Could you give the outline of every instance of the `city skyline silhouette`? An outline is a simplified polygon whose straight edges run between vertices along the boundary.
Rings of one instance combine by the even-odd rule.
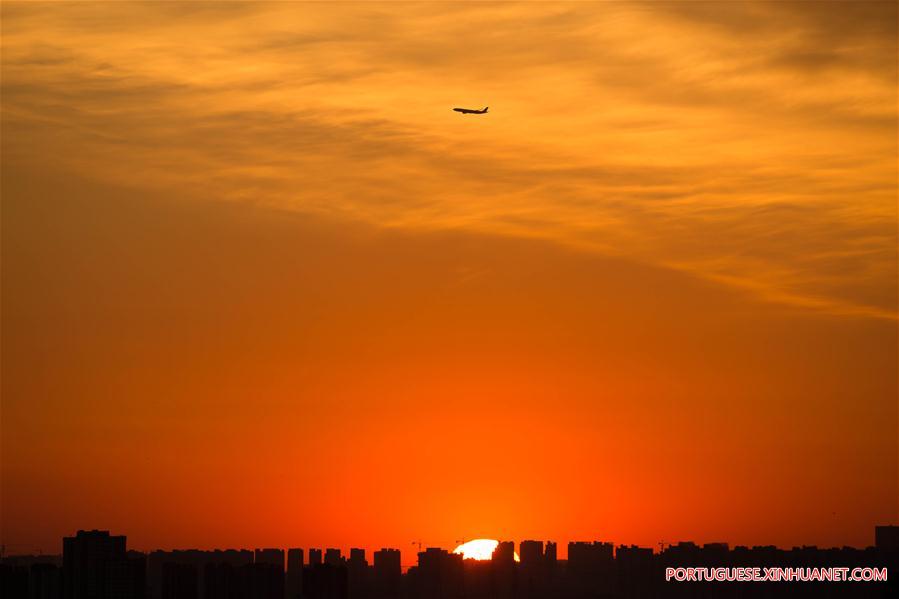
[[[596,598],[657,597],[888,597],[895,593],[897,580],[888,578],[888,569],[899,567],[899,526],[877,526],[872,545],[865,548],[821,548],[807,546],[779,549],[773,546],[731,547],[726,543],[697,544],[684,540],[658,550],[599,541],[568,542],[566,559],[560,559],[555,541],[525,540],[518,543],[499,540],[489,558],[472,559],[436,546],[417,551],[417,563],[404,569],[401,549],[384,547],[373,552],[371,563],[364,548],[351,548],[347,556],[338,548],[276,548],[150,551],[146,553],[127,549],[127,538],[98,530],[79,530],[75,536],[63,538],[63,555],[35,556],[4,556],[0,563],[0,589],[6,597],[38,599],[312,599],[388,598],[457,599],[482,597],[538,599],[544,597]],[[737,580],[736,569],[779,569],[795,579],[762,582]],[[721,572],[719,580],[670,580],[673,570],[699,567]],[[881,572],[884,578],[872,581],[836,579],[829,572],[836,567],[852,573],[864,569]],[[735,580],[727,579],[729,568]]]
[[[874,539],[875,527],[899,526],[899,3],[894,1],[710,0],[330,2],[221,0],[32,2],[1,0],[0,7],[0,540],[5,584],[30,595],[162,593],[200,599],[256,599],[304,584],[309,596],[377,594],[478,596],[535,594],[568,598],[665,594],[813,593],[817,585],[664,581],[669,562],[805,564],[875,568],[893,551]],[[477,565],[450,555],[463,540],[496,541],[502,556]],[[884,585],[835,583],[824,594],[875,593]],[[280,549],[293,572],[280,574],[260,548]],[[190,563],[186,549],[236,552]],[[556,563],[553,576],[533,564]]]

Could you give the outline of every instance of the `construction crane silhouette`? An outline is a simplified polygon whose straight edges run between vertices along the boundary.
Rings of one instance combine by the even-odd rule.
[[[413,546],[417,546],[419,554],[420,553],[422,552],[422,546],[423,544],[421,540],[417,540],[419,541],[413,541],[412,544]]]

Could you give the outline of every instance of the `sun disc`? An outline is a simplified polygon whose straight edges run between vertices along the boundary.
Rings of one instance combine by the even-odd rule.
[[[497,540],[489,539],[477,539],[461,544],[454,549],[453,553],[462,555],[464,559],[471,559],[483,561],[492,559],[493,553],[499,543]],[[515,561],[520,561],[516,551],[514,557]]]

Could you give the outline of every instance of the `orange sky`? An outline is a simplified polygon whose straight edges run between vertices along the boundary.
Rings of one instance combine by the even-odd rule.
[[[873,524],[897,521],[897,8],[895,3],[741,2],[460,3],[2,3],[2,540],[11,552],[60,550],[60,536],[93,526],[128,535],[130,547],[396,546],[412,555],[412,540],[449,547],[462,538],[601,540],[648,545],[685,539],[751,544],[870,545]],[[485,116],[460,116],[449,108],[487,106]]]

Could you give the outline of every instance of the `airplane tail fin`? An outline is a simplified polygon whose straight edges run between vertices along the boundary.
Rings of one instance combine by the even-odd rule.
[[[484,114],[485,113],[487,112],[489,107],[485,107],[483,110]]]

